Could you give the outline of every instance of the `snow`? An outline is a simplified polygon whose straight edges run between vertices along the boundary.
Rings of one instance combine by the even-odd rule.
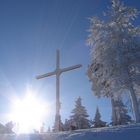
[[[134,125],[129,125],[113,127],[97,128],[96,130],[95,128],[89,129],[80,130],[72,131],[63,132],[55,133],[49,132],[51,133],[41,134],[29,134],[11,135],[0,135],[0,140],[125,140],[123,139],[130,140],[140,140],[140,124],[136,124]]]

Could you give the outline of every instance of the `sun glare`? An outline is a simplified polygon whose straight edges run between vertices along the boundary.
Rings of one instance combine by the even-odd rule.
[[[43,101],[34,95],[30,92],[29,91],[23,99],[16,99],[12,102],[14,102],[12,109],[11,117],[12,121],[16,123],[16,132],[19,133],[28,133],[33,131],[34,129],[39,130],[48,112],[47,104],[45,103],[43,103]]]

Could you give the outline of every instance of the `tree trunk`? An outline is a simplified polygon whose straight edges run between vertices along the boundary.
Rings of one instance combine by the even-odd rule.
[[[132,106],[133,111],[136,123],[139,123],[140,121],[140,116],[138,104],[137,98],[135,94],[135,92],[132,85],[130,87],[129,85],[130,95]]]
[[[112,109],[112,125],[117,125],[117,118],[115,110],[115,105],[113,97],[111,97],[111,101]]]
[[[133,113],[135,118],[135,122],[138,123],[140,122],[140,113],[137,99],[133,86],[133,80],[131,79],[131,75],[128,67],[127,70],[128,75],[129,79],[129,82],[128,87],[130,92],[130,96],[132,107]],[[129,64],[129,61],[128,62]]]

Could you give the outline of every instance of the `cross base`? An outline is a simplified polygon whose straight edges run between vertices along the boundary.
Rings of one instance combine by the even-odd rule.
[[[62,131],[63,130],[61,120],[61,116],[59,115],[55,115],[55,119],[54,130],[56,132]]]

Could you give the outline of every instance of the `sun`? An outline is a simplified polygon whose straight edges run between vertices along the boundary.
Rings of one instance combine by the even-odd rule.
[[[34,128],[36,130],[39,130],[44,120],[48,113],[48,111],[47,104],[43,102],[40,98],[35,96],[32,92],[28,92],[23,99],[14,99],[12,108],[11,117],[12,121],[16,123],[16,132],[19,133],[28,133],[33,132]]]

